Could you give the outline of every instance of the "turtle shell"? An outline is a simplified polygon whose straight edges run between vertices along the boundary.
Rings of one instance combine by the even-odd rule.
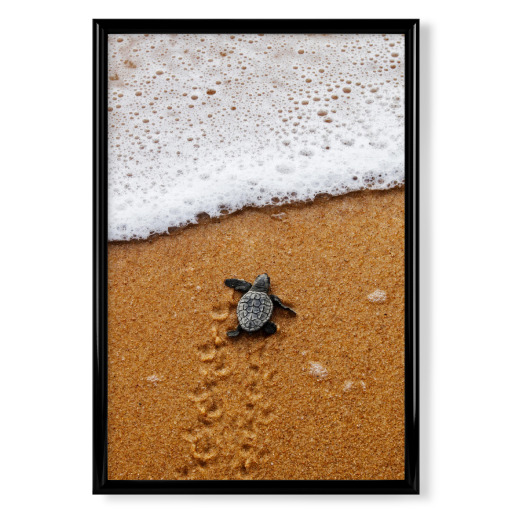
[[[271,317],[273,309],[273,303],[267,294],[263,292],[251,291],[252,290],[243,295],[238,304],[237,309],[237,315],[239,323],[243,330],[250,332],[258,331]]]

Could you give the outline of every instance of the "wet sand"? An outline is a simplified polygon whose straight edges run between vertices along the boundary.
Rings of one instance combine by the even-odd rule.
[[[109,322],[108,479],[404,479],[404,190],[395,189],[384,192],[361,192],[300,205],[246,210],[218,220],[210,220],[144,242],[109,243]],[[237,326],[236,305],[241,294],[223,285],[226,278],[251,280],[264,271],[271,277],[271,291],[297,311],[297,316],[276,308],[272,318],[279,330],[271,337],[258,333],[231,339],[224,334]]]

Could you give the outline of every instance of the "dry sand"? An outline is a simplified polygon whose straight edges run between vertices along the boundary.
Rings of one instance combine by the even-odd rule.
[[[211,220],[145,242],[109,243],[109,286],[108,479],[404,479],[404,190],[395,189],[385,192],[360,192],[303,205],[245,210],[218,220]],[[222,284],[227,277],[251,280],[264,271],[271,277],[271,291],[298,312],[297,316],[278,308],[272,318],[279,330],[272,337],[257,333],[228,339],[225,332],[236,327],[236,305],[241,294]]]

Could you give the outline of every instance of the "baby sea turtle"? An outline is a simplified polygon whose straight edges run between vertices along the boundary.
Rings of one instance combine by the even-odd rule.
[[[284,309],[296,314],[292,309],[282,304],[281,300],[277,296],[268,294],[270,283],[270,278],[266,273],[258,276],[253,284],[243,280],[237,279],[228,279],[224,281],[226,285],[244,294],[240,300],[237,307],[237,315],[239,323],[238,327],[234,330],[228,331],[227,335],[231,337],[235,337],[239,335],[241,331],[254,332],[261,329],[267,334],[274,334],[278,327],[270,320],[273,310],[274,304]]]

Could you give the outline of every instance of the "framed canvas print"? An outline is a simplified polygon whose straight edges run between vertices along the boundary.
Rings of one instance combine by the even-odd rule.
[[[419,493],[418,305],[418,20],[94,20],[94,391],[93,493]]]

